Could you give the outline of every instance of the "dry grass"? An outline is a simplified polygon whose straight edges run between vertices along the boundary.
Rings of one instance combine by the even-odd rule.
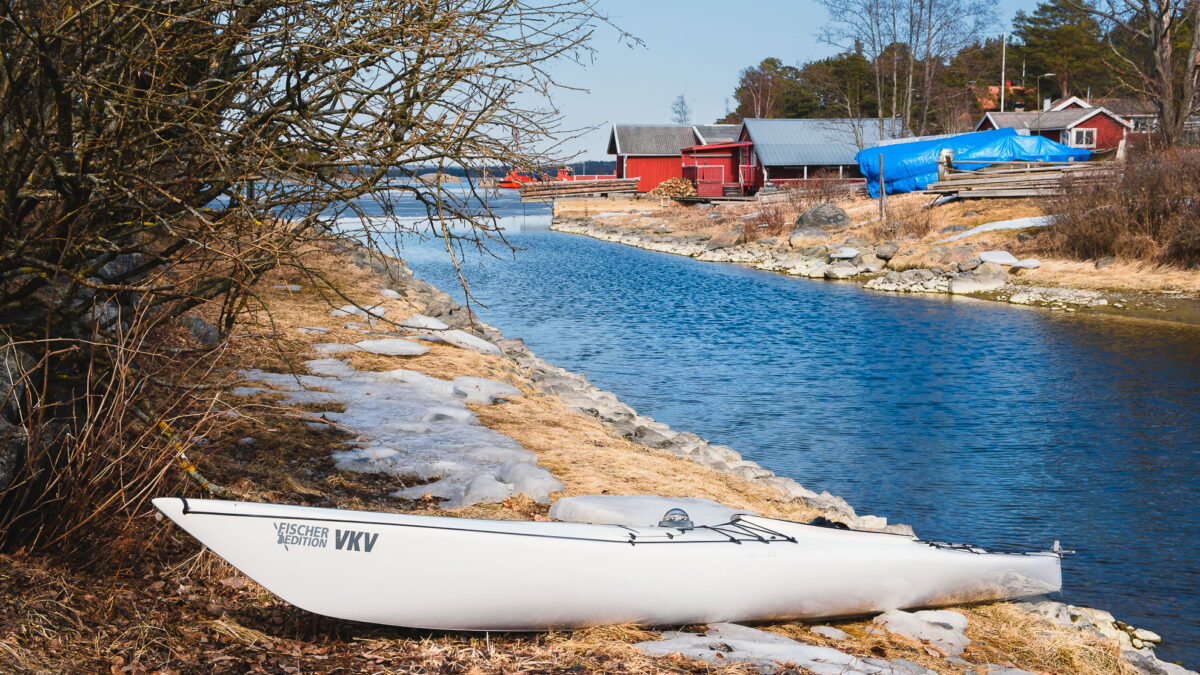
[[[0,669],[60,672],[367,672],[400,671],[452,673],[533,672],[697,673],[751,673],[746,666],[716,667],[678,657],[648,658],[633,648],[636,642],[655,638],[658,633],[634,626],[602,627],[563,633],[478,635],[405,630],[340,622],[309,614],[276,599],[172,526],[145,517],[125,541],[113,546],[111,564],[86,570],[52,566],[33,558],[0,557],[0,662]],[[596,419],[568,412],[558,398],[536,391],[527,374],[509,360],[433,343],[428,354],[410,359],[354,354],[352,364],[364,370],[407,368],[438,377],[477,375],[510,382],[525,393],[506,404],[472,407],[483,425],[516,438],[567,486],[562,494],[651,494],[708,498],[771,516],[805,520],[817,514],[810,508],[784,501],[774,490],[614,437]],[[399,510],[496,519],[545,519],[547,506],[519,496],[498,504],[443,510],[434,503],[403,502],[386,497],[397,477],[336,472],[329,455],[350,438],[338,430],[314,430],[303,425],[305,410],[275,406],[268,396],[241,404],[247,413],[213,435],[200,468],[232,486],[240,498],[376,510]],[[1038,624],[1005,604],[967,609],[974,645],[964,655],[973,662],[1010,663],[1029,670],[1097,674],[1114,672],[1112,652],[1077,635]],[[235,341],[230,367],[257,366],[279,371],[302,363],[308,343],[358,338],[359,334],[342,330],[317,292],[272,290],[269,284],[262,297],[271,318],[261,309]],[[867,634],[868,621],[836,623],[853,637],[839,642],[820,637],[801,622],[775,623],[764,628],[865,657],[911,660],[944,673],[962,673],[918,643],[895,636]],[[344,256],[325,253],[334,283],[359,304],[375,304],[382,282],[347,264]],[[274,348],[280,339],[298,354],[293,364],[284,363]],[[329,326],[330,335],[312,336],[296,333],[296,326]],[[395,300],[390,318],[400,319],[415,308]],[[298,283],[281,272],[271,283]],[[247,435],[258,439],[252,446],[235,443]]]

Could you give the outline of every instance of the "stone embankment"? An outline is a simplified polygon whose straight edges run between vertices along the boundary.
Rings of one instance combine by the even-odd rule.
[[[394,288],[426,312],[398,323],[411,331],[404,336],[420,339],[440,339],[477,352],[500,353],[520,366],[539,391],[559,397],[571,411],[599,419],[608,430],[633,442],[774,488],[785,500],[802,502],[856,528],[911,534],[908,525],[889,525],[883,517],[857,514],[845,500],[825,492],[818,494],[745,458],[730,447],[710,443],[692,432],[680,431],[637,412],[614,395],[591,384],[584,375],[568,371],[536,356],[520,339],[506,339],[498,329],[477,320],[467,308],[455,304],[449,295],[416,277],[402,261],[378,258],[358,249],[355,261],[386,277]],[[815,672],[924,674],[934,672],[908,661],[856,657],[835,649],[813,646],[773,633],[733,624],[713,624],[706,633],[664,632],[659,640],[637,645],[648,654],[677,653],[721,663],[744,662],[758,666],[762,672],[776,672],[780,660],[798,663]],[[1186,675],[1192,671],[1157,659],[1152,648],[1161,640],[1154,632],[1125,625],[1106,612],[1040,599],[1016,605],[1051,624],[1116,641],[1126,662],[1138,673]],[[975,666],[957,657],[970,642],[964,634],[968,619],[958,611],[891,612],[878,616],[871,630],[904,636],[925,644],[952,666],[980,672],[1020,675],[1027,671],[1001,666]],[[482,380],[471,384],[488,387],[486,404],[515,392],[500,383]],[[432,383],[446,397],[470,400],[471,392],[456,383]],[[832,640],[844,640],[850,636],[833,626],[812,627],[813,634]],[[537,474],[538,497],[544,500],[557,482],[552,476]],[[339,309],[347,317],[374,318],[372,308],[349,306]],[[469,495],[480,503],[488,501],[488,495],[474,492],[469,484],[457,495]],[[487,479],[499,485],[510,477],[503,467]],[[541,472],[531,458],[521,458],[517,463],[532,472]],[[342,348],[363,350],[363,346],[329,345],[323,351],[337,353]],[[888,247],[876,247],[872,253],[878,260],[889,254]],[[339,367],[326,360],[315,363],[341,373]],[[514,492],[497,488],[494,501]],[[386,299],[399,292],[388,289],[383,294]]]
[[[901,293],[935,293],[976,296],[1018,304],[1042,306],[1070,311],[1083,307],[1122,307],[1104,294],[1094,291],[1056,289],[1013,284],[1013,274],[1042,265],[1036,259],[1019,259],[1004,250],[983,250],[969,243],[930,247],[926,253],[940,261],[932,267],[897,268],[896,260],[915,253],[906,239],[873,242],[861,237],[838,238],[836,234],[850,225],[845,211],[832,204],[819,204],[800,214],[787,238],[768,238],[747,242],[742,225],[736,225],[716,234],[696,233],[674,233],[667,221],[643,217],[625,225],[610,224],[591,218],[556,218],[552,229],[654,251],[686,256],[702,261],[735,263],[808,279],[854,280],[871,290]]]

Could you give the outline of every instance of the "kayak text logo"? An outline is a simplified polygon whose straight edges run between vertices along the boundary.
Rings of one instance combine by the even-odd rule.
[[[327,547],[329,528],[320,526],[286,522],[273,523],[277,539],[277,543],[284,546],[285,550],[290,550],[289,546]]]
[[[360,531],[348,531],[336,530],[335,537],[335,547],[339,550],[371,552],[379,536],[379,533],[372,534]]]

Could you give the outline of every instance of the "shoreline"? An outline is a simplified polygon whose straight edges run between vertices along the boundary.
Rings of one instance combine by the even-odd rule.
[[[505,355],[531,374],[534,385],[547,395],[559,397],[571,412],[598,419],[609,432],[650,449],[663,451],[722,473],[730,474],[768,486],[790,501],[798,502],[846,522],[854,528],[913,535],[911,526],[888,523],[885,518],[871,515],[858,515],[846,500],[827,492],[815,493],[790,477],[775,475],[772,471],[744,458],[731,447],[710,444],[694,433],[676,430],[647,416],[642,416],[612,393],[594,387],[583,374],[568,371],[537,356],[518,338],[507,338],[495,327],[477,321],[477,334],[497,345]],[[1149,636],[1158,639],[1154,633],[1126,625],[1103,610],[1076,606],[1043,598],[1007,602],[1030,616],[1088,634],[1100,635],[1117,643],[1125,662],[1141,672],[1190,672],[1176,665],[1160,661],[1153,655],[1153,643],[1140,638]],[[410,273],[410,283],[449,298],[439,289]],[[452,302],[451,312],[464,309]],[[555,223],[550,229],[565,232]]]
[[[921,293],[963,296],[981,300],[1061,312],[1161,322],[1176,325],[1200,326],[1200,294],[1188,290],[1100,289],[1070,284],[1072,274],[1086,265],[1056,262],[1054,271],[1038,270],[1037,284],[1027,271],[978,260],[978,245],[971,251],[964,242],[951,249],[937,243],[931,248],[953,260],[946,264],[932,264],[919,242],[872,242],[837,230],[813,237],[783,236],[748,242],[727,238],[730,232],[712,228],[677,234],[670,214],[643,215],[652,211],[613,211],[592,215],[577,213],[579,205],[568,203],[562,210],[556,205],[549,230],[690,258],[703,262],[731,263],[801,279],[852,282],[868,290],[894,294]],[[1059,280],[1063,276],[1064,285],[1048,285]],[[1060,276],[1058,268],[1070,266]],[[1017,231],[1001,233],[1013,236]]]

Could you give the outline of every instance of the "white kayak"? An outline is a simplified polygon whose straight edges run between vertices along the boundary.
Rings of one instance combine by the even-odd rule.
[[[156,507],[224,559],[283,600],[314,613],[342,619],[427,629],[521,631],[628,623],[655,625],[843,617],[903,609],[1009,599],[1058,591],[1062,585],[1058,552],[992,553],[977,548],[931,543],[906,535],[838,529],[750,515],[737,515],[725,524],[693,527],[682,519],[664,527],[480,520],[197,499],[155,498]]]

